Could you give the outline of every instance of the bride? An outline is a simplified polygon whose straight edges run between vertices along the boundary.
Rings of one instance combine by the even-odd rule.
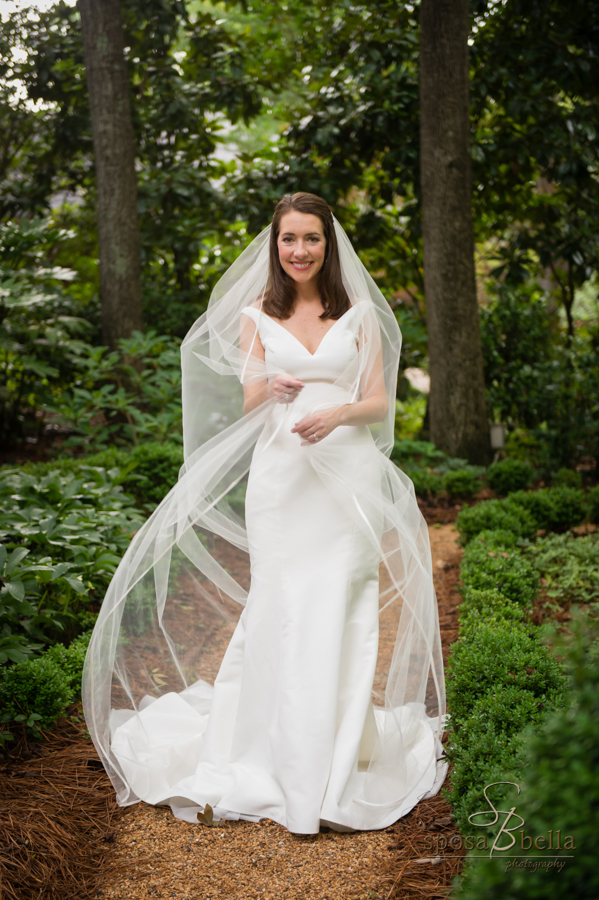
[[[387,459],[393,440],[396,381],[401,339],[396,319],[325,202],[312,194],[298,193],[280,200],[271,225],[252,242],[215,287],[207,312],[193,326],[182,345],[185,462],[176,485],[134,538],[110,585],[90,643],[83,678],[84,708],[89,730],[123,806],[139,801],[169,806],[183,820],[271,818],[295,833],[316,833],[323,824],[339,830],[383,829],[440,789],[446,770],[439,741],[445,720],[442,658],[428,534],[409,480]]]

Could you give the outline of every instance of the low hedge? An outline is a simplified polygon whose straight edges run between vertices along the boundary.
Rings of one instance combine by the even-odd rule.
[[[564,477],[558,486],[531,493],[521,490],[510,494],[506,500],[487,502],[461,512],[457,522],[465,549],[461,570],[463,601],[459,609],[460,637],[451,649],[447,683],[450,729],[448,755],[453,763],[450,786],[446,794],[462,834],[487,839],[486,858],[466,866],[461,884],[457,886],[456,900],[497,900],[508,896],[517,900],[555,899],[567,891],[578,897],[598,897],[599,881],[595,864],[594,825],[599,799],[599,624],[589,616],[585,633],[579,629],[572,645],[555,657],[541,640],[542,630],[528,622],[528,614],[542,575],[545,595],[559,603],[593,602],[599,585],[599,534],[576,538],[571,534],[553,534],[530,541],[538,529],[562,532],[580,523],[588,512],[594,518],[595,488],[585,500],[581,490]],[[487,785],[496,810],[515,809],[526,821],[525,833],[533,838],[557,829],[576,836],[576,853],[556,880],[543,870],[506,869],[506,852],[497,860],[488,858],[488,849],[497,835],[499,825],[472,827],[471,814],[490,809],[483,793]],[[565,666],[571,669],[569,683]],[[523,855],[518,847],[511,853]]]
[[[512,492],[528,488],[534,476],[534,469],[527,461],[508,458],[494,463],[487,469],[486,475],[487,483],[496,494],[504,496]]]
[[[492,622],[483,621],[475,632],[469,631],[453,645],[448,668],[448,704],[451,711],[452,731],[456,735],[479,699],[486,694],[492,694],[507,688],[516,687],[526,690],[540,701],[563,690],[564,678],[562,667],[545,646],[531,632],[537,627],[501,620]]]
[[[90,631],[81,635],[66,647],[62,644],[57,644],[47,650],[45,656],[55,662],[66,676],[71,692],[71,700],[79,695],[81,688],[81,680],[85,658],[92,632]]]
[[[538,591],[539,583],[539,576],[529,561],[523,558],[518,547],[507,548],[498,543],[492,544],[477,539],[470,542],[465,551],[461,567],[461,577],[464,588],[473,588],[479,590],[496,590],[510,600],[523,606],[529,605]]]
[[[535,519],[522,505],[512,502],[511,497],[506,500],[488,500],[471,507],[462,510],[458,515],[456,524],[459,532],[461,543],[466,544],[482,531],[502,530],[511,532],[520,537],[532,537],[537,529]]]
[[[463,600],[458,609],[461,633],[465,634],[468,630],[479,627],[483,622],[498,621],[502,620],[506,622],[523,622],[526,612],[520,604],[511,600],[496,589],[477,589],[467,586],[463,591]]]
[[[27,660],[6,669],[0,682],[0,707],[3,711],[1,719],[3,724],[21,723],[26,725],[31,732],[38,734],[38,727],[45,728],[53,724],[71,700],[72,692],[68,677],[56,662],[45,654],[35,659]],[[3,731],[5,738],[8,731]]]
[[[583,521],[587,513],[583,490],[562,486],[550,488],[545,488],[532,492],[520,491],[510,494],[509,499],[511,503],[520,505],[533,517],[537,529],[561,532],[579,524]]]
[[[35,737],[40,737],[40,729],[50,727],[79,695],[84,661],[91,631],[74,640],[68,647],[57,643],[36,659],[29,659],[1,670],[0,683],[0,725],[0,746],[13,738],[10,727],[21,726]]]
[[[517,782],[522,790],[518,796],[513,788],[506,805],[496,804],[505,810],[516,804],[516,813],[525,820],[524,832],[534,841],[538,836],[545,836],[560,830],[562,847],[568,835],[574,838],[575,848],[561,851],[562,855],[570,855],[562,870],[553,875],[542,867],[506,866],[513,856],[522,854],[518,837],[514,849],[500,854],[500,859],[480,859],[466,867],[461,884],[455,894],[456,900],[558,900],[565,896],[594,900],[599,896],[599,870],[596,864],[596,824],[599,805],[599,633],[596,619],[587,618],[574,624],[574,639],[565,652],[565,662],[569,672],[569,704],[539,719],[531,709],[531,723],[524,729],[519,751]],[[489,807],[472,805],[472,811]],[[529,854],[537,853],[533,846]]]
[[[447,472],[444,478],[444,488],[451,497],[470,497],[482,490],[482,482],[476,470],[466,468]]]
[[[461,725],[459,739],[452,743],[451,755],[454,763],[451,778],[453,811],[463,831],[469,832],[473,831],[467,817],[473,812],[486,806],[483,793],[484,787],[497,781],[506,780],[506,772],[520,772],[524,763],[525,740],[522,732],[531,723],[539,723],[546,714],[548,703],[522,687],[507,685],[494,692],[487,692],[474,703],[469,715]],[[556,698],[550,697],[550,703],[555,706]]]
[[[488,501],[459,515],[460,532],[467,542],[461,567],[463,601],[459,608],[460,636],[451,649],[447,677],[447,695],[450,714],[450,740],[448,754],[453,763],[450,788],[447,794],[459,827],[464,835],[473,832],[468,817],[475,811],[488,808],[483,793],[487,784],[517,779],[522,770],[526,741],[523,732],[531,722],[539,723],[546,715],[564,702],[565,678],[562,665],[539,639],[539,629],[527,621],[531,604],[539,588],[539,572],[523,552],[536,525],[529,511],[509,499],[505,501]],[[495,788],[494,798],[499,802],[508,789]]]
[[[583,490],[559,486],[531,492],[521,490],[510,494],[506,499],[489,500],[461,511],[456,521],[462,543],[466,544],[483,530],[502,530],[509,531],[522,538],[530,538],[539,530],[556,531],[560,532],[582,523],[594,501],[594,495],[591,491],[589,506],[585,501]]]

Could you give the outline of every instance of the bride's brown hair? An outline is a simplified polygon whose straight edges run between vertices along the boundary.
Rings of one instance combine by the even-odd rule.
[[[299,192],[292,195],[284,195],[276,206],[271,227],[269,251],[269,277],[263,304],[264,312],[275,318],[284,319],[289,318],[292,313],[295,299],[295,282],[283,269],[279,261],[278,242],[281,218],[291,210],[306,214],[316,215],[322,222],[326,246],[324,263],[318,274],[318,286],[323,309],[320,318],[328,318],[337,319],[350,308],[351,302],[343,284],[337,243],[332,212],[326,202],[318,196],[304,192]]]

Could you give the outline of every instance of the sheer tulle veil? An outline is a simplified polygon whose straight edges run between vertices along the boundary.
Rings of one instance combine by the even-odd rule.
[[[110,584],[90,642],[83,675],[83,703],[88,728],[122,806],[136,802],[141,792],[110,745],[115,729],[165,693],[174,692],[208,716],[212,685],[249,591],[248,539],[244,513],[245,487],[254,449],[266,422],[278,416],[279,427],[285,427],[287,411],[272,398],[245,416],[243,412],[243,385],[273,378],[282,371],[257,356],[241,337],[244,306],[261,309],[269,274],[270,225],[252,241],[215,286],[206,312],[194,324],[182,343],[184,464],[173,488],[134,537]],[[391,308],[360,261],[340,224],[334,219],[343,283],[359,318],[358,353],[334,385],[341,405],[364,398],[383,377],[390,407],[384,422],[369,426],[373,439],[368,465],[377,477],[363,478],[353,462],[324,440],[306,449],[324,487],[357,518],[366,538],[380,551],[380,638],[378,663],[373,689],[378,737],[371,748],[360,800],[371,828],[382,827],[386,814],[415,788],[409,781],[410,754],[414,746],[422,747],[422,732],[429,734],[428,751],[437,761],[436,791],[446,772],[439,741],[445,718],[444,678],[428,531],[415,499],[412,482],[388,459],[393,443],[396,384],[401,343],[400,329]]]

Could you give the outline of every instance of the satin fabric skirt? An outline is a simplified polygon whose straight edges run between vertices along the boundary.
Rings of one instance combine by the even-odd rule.
[[[196,814],[209,803],[219,818],[273,819],[295,833],[315,833],[323,823],[342,830],[386,826],[414,805],[434,785],[436,768],[433,731],[424,723],[417,731],[405,776],[414,789],[404,793],[403,810],[392,806],[373,817],[363,800],[368,765],[385,711],[373,708],[372,691],[378,652],[380,524],[375,517],[381,488],[380,455],[366,426],[340,426],[319,444],[303,446],[291,427],[308,411],[344,400],[332,385],[309,383],[293,404],[276,406],[255,447],[247,487],[245,510],[251,565],[251,584],[248,599],[213,685],[195,685],[195,697],[167,693],[115,731],[112,746],[137,794],[151,803],[170,804],[177,817],[196,822]],[[352,500],[352,483],[361,497],[372,498],[370,516]],[[154,759],[148,743],[149,731],[163,748]],[[181,738],[169,746],[162,735],[169,730]],[[143,775],[137,763],[144,756]]]

